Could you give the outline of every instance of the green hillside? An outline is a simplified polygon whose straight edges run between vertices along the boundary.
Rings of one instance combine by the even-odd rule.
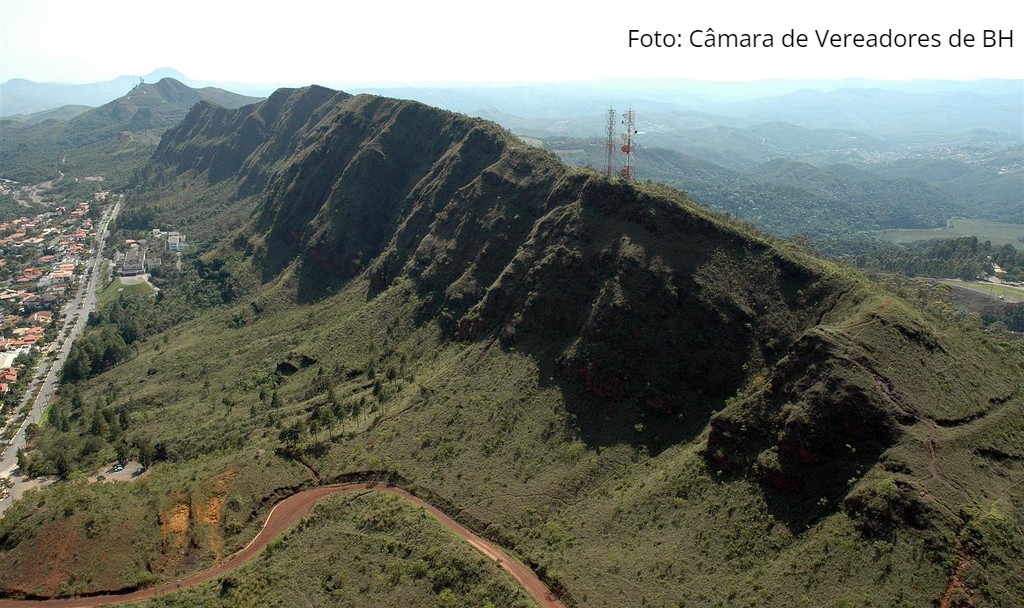
[[[142,325],[182,300],[158,296],[141,317],[124,304],[92,334],[125,344],[119,364],[63,391],[29,456],[38,472],[69,470],[68,480],[21,500],[0,519],[0,588],[8,595],[76,594],[145,586],[203,568],[249,542],[275,500],[306,486],[377,472],[400,482],[530,564],[570,606],[947,606],[942,597],[981,606],[1019,606],[1022,557],[1024,358],[1019,347],[958,325],[953,317],[916,308],[848,270],[706,209],[667,187],[622,182],[563,165],[552,153],[528,146],[495,125],[410,102],[311,88],[278,91],[264,102],[230,111],[202,102],[164,136],[128,199],[128,209],[196,235],[201,250],[187,260],[205,285],[221,285],[222,301],[169,328]],[[453,566],[480,586],[443,585],[444,556],[408,546],[430,526],[405,532],[386,522],[412,516],[370,504],[361,523],[333,502],[231,582],[165,598],[160,604],[373,604],[381,588],[416,605],[514,605],[521,600],[472,563]],[[111,462],[120,451],[153,463],[149,475],[133,483],[86,484],[76,472]],[[323,555],[316,542],[352,532],[336,551],[356,555],[381,546],[364,564]]]
[[[207,101],[227,107],[239,107],[259,100],[212,87],[193,89],[171,78],[165,78],[155,83],[137,85],[121,97],[101,106],[71,115],[64,121],[59,113],[49,120],[24,122],[6,118],[0,122],[0,176],[24,183],[34,183],[56,177],[62,171],[70,177],[82,177],[94,174],[103,174],[121,184],[126,183],[134,170],[145,163],[164,131],[179,122],[196,102]]]
[[[21,114],[11,115],[3,117],[4,120],[10,120],[23,123],[30,126],[48,120],[69,120],[91,109],[91,106],[79,105],[65,105],[53,109],[27,114]]]

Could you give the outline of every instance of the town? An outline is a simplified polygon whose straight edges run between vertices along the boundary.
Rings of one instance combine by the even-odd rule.
[[[36,372],[55,360],[60,344],[59,328],[65,316],[81,314],[79,310],[70,310],[68,304],[75,289],[80,287],[87,268],[89,254],[94,250],[93,229],[102,208],[112,198],[107,191],[94,193],[92,200],[72,206],[57,206],[45,212],[0,223],[0,352],[0,447],[5,452],[22,426],[41,387]],[[4,498],[11,483],[5,476],[10,471],[0,471],[0,498]],[[70,334],[65,330],[63,337],[67,340]]]
[[[0,390],[0,488],[0,502],[5,500],[14,484],[9,476],[13,473],[14,453],[24,445],[26,429],[39,421],[46,404],[56,391],[57,379],[72,342],[81,330],[94,306],[97,290],[111,283],[116,277],[125,284],[148,281],[148,270],[162,263],[161,253],[180,254],[187,246],[185,234],[154,229],[147,238],[127,239],[114,245],[110,260],[104,260],[102,253],[109,223],[115,218],[121,198],[106,191],[98,191],[89,200],[73,205],[50,205],[44,212],[0,222]],[[4,187],[9,188],[16,184],[5,180]]]

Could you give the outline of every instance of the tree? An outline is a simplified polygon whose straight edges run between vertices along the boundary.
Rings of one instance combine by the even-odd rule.
[[[18,448],[16,455],[17,461],[17,465],[20,470],[23,474],[27,474],[30,469],[30,459],[27,453],[23,448]]]
[[[106,421],[100,409],[94,409],[92,419],[90,426],[89,433],[96,437],[104,437],[106,434],[108,429]]]
[[[73,469],[73,461],[66,442],[61,442],[53,447],[53,451],[51,455],[51,461],[54,467],[56,475],[62,479],[66,478]]]
[[[122,464],[131,459],[131,446],[124,439],[118,441],[114,444],[117,461]]]
[[[344,404],[339,401],[335,400],[331,402],[332,420],[336,420],[340,422],[342,434],[345,432],[344,424],[347,413],[347,409]]]
[[[139,458],[140,462],[144,468],[148,468],[153,464],[156,453],[156,448],[152,440],[147,435],[140,435],[135,437],[133,442]]]
[[[122,435],[123,429],[120,424],[119,418],[116,412],[111,408],[107,407],[102,409],[102,414],[107,426],[108,439],[113,442]]]
[[[300,420],[283,429],[279,434],[279,439],[291,448],[295,448],[298,444],[305,429],[305,425],[304,421]]]

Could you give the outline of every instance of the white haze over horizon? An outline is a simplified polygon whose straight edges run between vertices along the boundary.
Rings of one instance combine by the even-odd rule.
[[[827,4],[805,0],[762,1],[736,0],[727,3],[599,2],[522,0],[504,5],[456,0],[421,1],[395,0],[389,3],[327,3],[298,0],[277,4],[184,0],[174,3],[101,0],[86,3],[51,0],[0,0],[0,83],[18,77],[40,82],[84,83],[109,80],[122,75],[145,75],[162,66],[171,66],[194,80],[282,85],[402,86],[573,82],[641,78],[671,78],[716,81],[756,81],[774,79],[968,80],[1024,77],[1024,9],[994,0],[968,2],[865,0],[857,3]],[[681,34],[710,28],[717,33],[772,33],[774,48],[628,48],[629,30]],[[941,48],[817,48],[815,30],[845,33],[939,34]],[[982,48],[980,34],[984,29],[1013,31],[1013,48]],[[948,35],[958,30],[979,35],[976,48],[949,48]],[[791,29],[809,34],[808,48],[781,48],[781,35]]]

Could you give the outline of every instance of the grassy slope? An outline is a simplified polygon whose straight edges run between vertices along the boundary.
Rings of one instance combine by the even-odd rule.
[[[140,604],[148,607],[277,605],[358,606],[402,605],[412,608],[462,607],[525,608],[535,605],[515,582],[467,544],[439,526],[422,511],[394,497],[369,494],[333,497],[319,504],[311,517],[269,548],[258,560],[231,575],[221,583],[207,583],[192,590]]]
[[[416,325],[408,321],[416,296],[398,286],[367,305],[364,284],[356,283],[337,296],[309,306],[288,306],[269,289],[264,301],[267,313],[241,329],[228,329],[229,311],[217,311],[150,342],[135,359],[88,384],[86,402],[109,393],[134,403],[133,426],[182,449],[206,442],[244,446],[236,456],[227,448],[218,461],[223,469],[188,462],[155,468],[177,478],[196,478],[182,484],[182,494],[196,493],[239,460],[255,459],[254,452],[278,445],[273,426],[285,426],[325,397],[309,390],[318,369],[333,370],[332,383],[338,395],[375,404],[365,365],[373,359],[380,370],[408,361],[406,371],[384,389],[395,394],[335,432],[328,449],[313,449],[306,457],[325,479],[353,470],[392,468],[460,509],[463,520],[488,523],[483,529],[556,575],[586,605],[623,605],[644,597],[653,605],[737,603],[738,598],[808,606],[845,598],[857,605],[911,605],[942,593],[955,552],[955,538],[907,527],[876,537],[865,537],[846,513],[829,506],[805,529],[772,514],[779,496],[749,477],[715,473],[698,453],[703,436],[651,456],[641,444],[586,442],[566,404],[578,398],[579,389],[562,380],[543,376],[533,355],[497,346],[442,344],[435,324]],[[1017,400],[966,426],[936,427],[923,422],[910,427],[907,439],[890,450],[888,459],[910,469],[905,478],[923,486],[953,517],[962,506],[988,513],[992,504],[1001,505],[1002,528],[994,533],[1019,539],[1019,494],[1008,487],[1022,478],[1018,460],[980,457],[972,451],[993,426],[993,448],[1016,455],[1020,405]],[[223,515],[226,551],[245,543],[264,513],[276,483],[244,483],[234,479]],[[997,600],[988,605],[1005,605],[1006,590],[1016,583],[1012,544],[993,543],[973,566]],[[259,400],[257,386],[284,359],[309,352],[319,362],[287,378],[278,389],[284,405],[276,411]],[[304,481],[293,466],[265,451],[261,466],[298,484]],[[932,478],[920,444],[930,433],[937,443],[939,475]],[[212,552],[190,548],[176,572],[208,562]],[[25,573],[5,554],[6,587]],[[22,517],[40,524],[28,505],[3,520],[6,528]],[[878,465],[865,473],[861,485],[880,483],[886,468]],[[159,501],[169,485],[153,480],[146,501]],[[169,559],[167,543],[159,553],[139,547],[148,560]],[[118,539],[99,536],[100,552]],[[150,516],[150,534],[159,535],[157,521]],[[622,425],[609,410],[606,424]],[[229,396],[238,404],[227,408],[221,396]],[[79,589],[103,587],[94,579]]]
[[[103,289],[97,296],[98,308],[102,310],[107,308],[119,297],[126,297],[126,298],[150,295],[154,293],[153,287],[148,283],[144,282],[127,285],[123,284],[120,278],[115,278],[112,282]]]
[[[145,478],[135,482],[110,482],[90,484],[80,479],[29,493],[6,512],[1,524],[4,548],[2,585],[6,592],[44,596],[73,594],[92,589],[120,589],[146,585],[206,563],[225,553],[220,539],[222,526],[251,537],[258,530],[260,522],[240,522],[236,511],[253,506],[245,501],[255,496],[273,496],[281,492],[291,492],[307,480],[307,472],[296,464],[285,463],[255,451],[216,455],[193,461],[188,468],[158,467]],[[215,526],[200,523],[206,506],[222,504]],[[187,514],[180,528],[171,524],[175,511]]]

